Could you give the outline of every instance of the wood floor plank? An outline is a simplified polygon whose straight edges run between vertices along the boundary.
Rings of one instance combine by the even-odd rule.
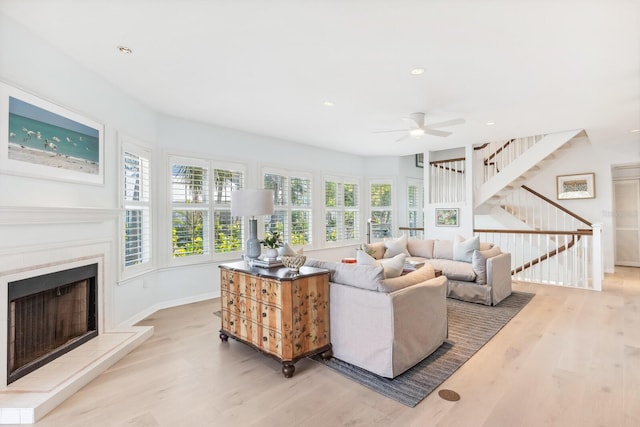
[[[219,300],[212,300],[159,311],[140,323],[155,326],[154,336],[85,387],[35,425],[43,427],[128,426],[162,427],[167,426],[306,426],[525,426],[640,426],[640,268],[619,267],[614,275],[606,275],[603,292],[516,283],[514,289],[537,293],[536,297],[489,342],[439,388],[453,389],[462,396],[459,402],[444,401],[434,392],[413,409],[373,392],[310,360],[298,361],[294,378],[284,379],[280,363],[236,341],[221,343],[217,336],[221,320],[213,314],[219,307]]]

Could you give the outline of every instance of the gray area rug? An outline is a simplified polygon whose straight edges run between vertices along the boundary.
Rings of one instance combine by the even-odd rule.
[[[411,407],[415,406],[433,391],[461,366],[501,329],[533,298],[534,294],[519,292],[514,292],[495,307],[460,301],[448,298],[448,339],[432,354],[404,373],[393,379],[387,379],[335,358],[325,361],[318,354],[311,359],[327,366],[345,376],[385,396]]]

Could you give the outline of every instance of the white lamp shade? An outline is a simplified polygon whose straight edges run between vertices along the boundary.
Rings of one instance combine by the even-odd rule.
[[[259,189],[243,189],[241,190],[236,190],[231,192],[231,212],[232,216],[256,216],[273,214],[274,206],[273,202],[274,194],[273,190]]]

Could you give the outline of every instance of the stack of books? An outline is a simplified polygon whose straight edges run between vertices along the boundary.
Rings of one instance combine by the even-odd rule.
[[[424,266],[425,262],[423,261],[413,261],[409,260],[405,262],[403,269],[403,271],[412,271],[420,268]]]
[[[283,264],[280,258],[267,258],[261,255],[261,256],[253,260],[252,263],[253,265],[258,267],[267,268],[283,266]]]

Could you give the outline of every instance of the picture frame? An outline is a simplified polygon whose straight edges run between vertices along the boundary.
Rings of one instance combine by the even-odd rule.
[[[562,175],[556,176],[557,198],[558,200],[579,199],[592,199],[596,197],[595,190],[595,173],[584,173],[582,174]]]
[[[416,167],[421,168],[425,167],[424,166],[424,153],[420,153],[415,155],[415,161]]]
[[[0,81],[0,170],[9,174],[97,185],[104,185],[104,126],[96,121],[44,99],[4,83]]]
[[[439,227],[459,227],[459,208],[435,208],[435,225]]]

